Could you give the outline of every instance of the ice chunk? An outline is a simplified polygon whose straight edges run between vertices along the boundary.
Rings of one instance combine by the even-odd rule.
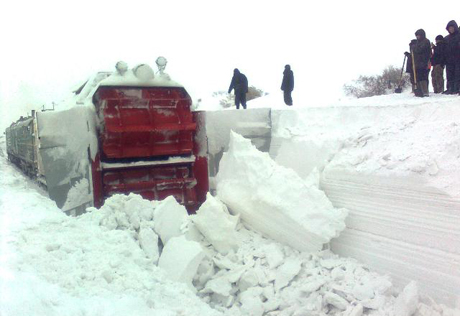
[[[192,216],[192,220],[198,229],[205,237],[220,253],[225,255],[232,249],[236,249],[238,245],[238,240],[235,229],[238,222],[238,216],[231,216],[224,204],[210,194],[208,192],[206,201],[202,205],[194,216]]]
[[[340,259],[336,258],[329,258],[327,259],[321,259],[320,261],[320,265],[325,268],[328,269],[332,269],[336,267],[337,267],[342,264],[342,261]]]
[[[156,208],[154,212],[154,228],[156,232],[160,237],[165,246],[170,238],[182,235],[181,227],[188,215],[187,211],[184,206],[178,203],[173,196],[169,196],[159,204]]]
[[[177,237],[172,237],[164,248],[160,258],[158,266],[165,271],[170,279],[185,283],[191,288],[193,288],[192,281],[202,260],[204,259],[205,254],[200,245],[196,242],[187,240],[184,235]]]
[[[363,313],[363,306],[360,304],[355,305],[357,306],[349,306],[345,312],[344,311],[344,316],[361,316]]]
[[[320,277],[313,279],[308,282],[304,285],[302,286],[301,291],[307,294],[312,293],[316,291],[323,286],[326,282],[323,277]]]
[[[346,310],[349,303],[345,299],[340,296],[336,294],[331,292],[327,292],[324,297],[325,302],[335,307],[340,310]]]
[[[417,308],[419,301],[418,287],[415,281],[411,281],[403,290],[396,299],[394,309],[395,307],[395,316],[409,316],[413,315]]]
[[[224,257],[217,255],[214,259],[213,257],[213,261],[217,267],[221,269],[225,269],[230,270],[235,268],[236,266],[237,265],[228,258],[229,257]]]
[[[230,281],[226,276],[222,276],[211,280],[207,282],[205,287],[203,291],[201,292],[206,293],[215,293],[220,295],[226,297],[230,296],[230,291],[232,290],[232,286]]]
[[[141,225],[138,237],[139,239],[139,243],[141,247],[145,253],[147,257],[153,261],[156,264],[159,258],[158,240],[158,236],[149,226],[145,225]]]
[[[378,295],[371,299],[362,300],[361,303],[365,308],[379,310],[384,306],[386,302],[386,298],[384,296],[380,295]]]
[[[253,287],[244,292],[240,294],[241,310],[244,315],[258,316],[262,316],[265,311],[264,305],[261,299],[261,294],[263,293],[263,289],[259,287]]]
[[[347,214],[346,210],[334,208],[324,193],[314,186],[309,186],[292,170],[277,165],[268,155],[257,150],[250,141],[237,134],[231,132],[229,150],[224,155],[220,163],[219,172],[216,178],[217,182],[217,195],[223,202],[227,204],[231,211],[241,215],[242,219],[248,223],[255,229],[265,235],[301,251],[316,251],[321,249],[324,243],[337,236],[345,227],[344,220]]]
[[[301,266],[301,261],[298,259],[291,257],[289,257],[284,264],[279,267],[276,274],[275,285],[275,290],[278,291],[282,288],[288,285],[295,276],[300,272]]]
[[[276,268],[283,262],[284,258],[284,254],[279,244],[271,243],[263,248],[264,253],[265,251],[265,256],[267,261],[270,268],[270,269],[274,269]]]
[[[248,288],[257,286],[259,283],[259,281],[257,273],[253,270],[247,270],[241,277],[239,281],[239,288],[241,292],[243,292],[248,289]]]
[[[374,298],[375,295],[374,292],[372,285],[368,283],[364,284],[356,284],[353,289],[352,292],[353,296],[358,300],[365,300]]]

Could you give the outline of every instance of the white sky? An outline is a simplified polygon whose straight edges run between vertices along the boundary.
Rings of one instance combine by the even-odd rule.
[[[312,106],[336,100],[342,96],[342,85],[362,74],[377,74],[387,65],[402,66],[403,54],[418,28],[424,28],[430,41],[438,34],[446,34],[445,27],[448,21],[454,19],[460,20],[460,3],[456,1],[362,1],[358,0],[340,1],[318,1],[310,2],[298,0],[268,1],[202,1],[198,0],[180,1],[95,1],[25,1],[1,1],[0,8],[1,49],[0,54],[3,65],[0,71],[0,126],[1,130],[32,108],[39,109],[42,104],[60,100],[73,86],[84,81],[95,71],[112,70],[117,61],[124,60],[131,66],[141,63],[153,64],[160,54],[168,59],[167,71],[173,79],[182,83],[194,99],[207,98],[213,91],[227,90],[235,66],[247,75],[250,84],[283,98],[279,89],[285,64],[290,63],[295,74],[296,86],[293,96],[295,105]]]

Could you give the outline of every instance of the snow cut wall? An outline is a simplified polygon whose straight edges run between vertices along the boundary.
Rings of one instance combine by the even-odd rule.
[[[350,213],[346,220],[347,228],[339,237],[331,242],[332,250],[339,255],[353,257],[382,273],[390,273],[396,286],[403,287],[411,280],[417,280],[422,292],[452,306],[458,303],[460,291],[460,128],[458,121],[460,114],[460,102],[454,98],[432,97],[424,103],[412,104],[409,98],[399,104],[387,97],[392,106],[372,106],[373,100],[385,105],[385,98],[370,98],[367,105],[357,106],[301,109],[294,111],[272,111],[272,140],[270,153],[279,164],[296,170],[303,178],[316,166],[322,171],[321,186],[335,207],[348,209]]]

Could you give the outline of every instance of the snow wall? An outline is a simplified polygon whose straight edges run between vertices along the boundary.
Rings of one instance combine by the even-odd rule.
[[[460,128],[454,119],[459,116],[460,102],[450,99],[438,103],[432,101],[420,104],[398,104],[371,106],[358,106],[273,110],[265,116],[270,120],[264,125],[271,126],[269,153],[278,164],[294,169],[304,180],[316,167],[321,171],[320,185],[336,208],[345,208],[350,211],[346,220],[347,228],[339,237],[331,242],[331,248],[336,254],[353,257],[382,273],[390,273],[396,286],[403,287],[411,280],[417,280],[422,292],[450,305],[456,304],[460,290]],[[217,125],[220,133],[226,128],[215,118],[218,114],[211,112],[215,119],[207,118],[208,125]],[[223,111],[226,120],[232,120],[232,111]],[[247,113],[246,117],[251,119],[252,114]]]

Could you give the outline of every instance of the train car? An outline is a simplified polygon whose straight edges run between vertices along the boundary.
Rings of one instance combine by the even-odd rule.
[[[159,200],[172,195],[192,213],[206,198],[208,190],[207,143],[204,118],[204,113],[192,111],[192,101],[184,87],[171,79],[163,70],[167,60],[159,58],[159,70],[156,74],[148,65],[143,64],[129,70],[124,62],[118,62],[115,73],[99,72],[74,92],[73,97],[56,106],[59,110],[51,112],[38,112],[33,116],[20,120],[7,129],[7,150],[9,159],[16,164],[26,173],[43,181],[46,185],[50,196],[64,212],[71,214],[79,214],[89,206],[100,207],[106,198],[115,194],[137,193],[148,199]]]
[[[6,137],[8,159],[19,167],[27,175],[34,178],[38,178],[39,174],[37,137],[36,128],[35,111],[33,111],[30,117],[22,117],[17,121],[11,124],[12,125],[5,130]]]

